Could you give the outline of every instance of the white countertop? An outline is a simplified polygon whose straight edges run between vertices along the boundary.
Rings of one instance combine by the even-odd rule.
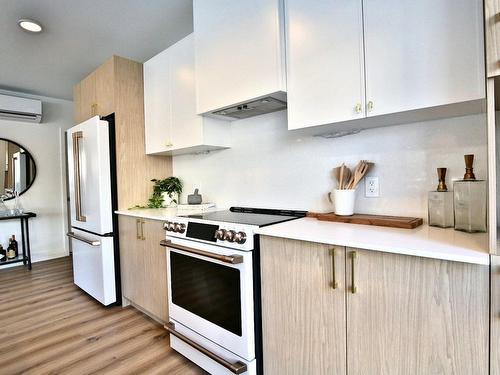
[[[261,228],[257,232],[257,234],[320,243],[401,254],[454,261],[486,265],[490,263],[488,249],[488,237],[486,233],[480,233],[472,234],[456,231],[452,228],[444,229],[423,225],[415,229],[402,229],[374,226],[320,221],[314,218],[303,218]]]
[[[177,208],[175,207],[173,208],[149,209],[137,209],[121,210],[115,211],[116,214],[141,218],[162,221],[177,216],[178,212]]]
[[[178,216],[191,215],[196,215],[201,213],[210,212],[215,210],[215,208],[201,210],[193,209],[194,208],[186,209],[179,209],[176,207],[168,207],[170,208],[148,209],[137,209],[121,210],[115,211],[116,214],[147,219],[162,221]]]

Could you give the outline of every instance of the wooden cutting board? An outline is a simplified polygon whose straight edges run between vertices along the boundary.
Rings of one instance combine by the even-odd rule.
[[[390,216],[379,215],[359,214],[355,214],[351,216],[340,216],[333,213],[318,213],[310,212],[306,215],[309,217],[314,217],[322,221],[340,222],[345,223],[369,225],[389,227],[408,229],[413,229],[423,224],[423,219],[421,218],[408,217]]]

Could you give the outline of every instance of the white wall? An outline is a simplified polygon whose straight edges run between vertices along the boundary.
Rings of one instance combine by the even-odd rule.
[[[484,114],[367,130],[358,134],[334,139],[315,137],[303,137],[287,130],[285,111],[247,119],[232,123],[232,148],[203,155],[193,155],[177,156],[173,158],[173,172],[186,184],[181,201],[185,201],[187,196],[195,187],[199,187],[205,201],[214,201],[220,209],[235,205],[269,208],[303,209],[313,211],[333,211],[325,194],[335,186],[331,169],[343,162],[352,167],[362,158],[375,162],[375,167],[368,175],[379,176],[381,197],[377,198],[364,198],[364,182],[358,187],[356,207],[356,212],[427,217],[427,192],[437,187],[437,167],[449,167],[447,178],[448,188],[452,188],[452,179],[463,178],[464,168],[463,154],[476,154],[475,169],[477,178],[486,178],[486,122]]]
[[[38,217],[30,220],[30,233],[33,262],[68,255],[68,246],[65,234],[67,229],[66,220],[66,207],[64,131],[72,125],[73,102],[45,97],[35,97],[42,100],[43,106],[43,119],[41,124],[34,124],[0,119],[0,137],[9,139],[18,143],[31,153],[36,163],[37,173],[34,183],[28,191],[21,196],[21,202],[25,210],[37,213]],[[21,236],[19,223],[14,221],[1,221],[0,226],[0,244],[8,245],[8,237],[13,234],[20,240]],[[14,201],[6,201],[7,206],[12,206]],[[28,97],[28,95],[18,94],[20,96]],[[13,94],[8,92],[2,91],[2,93]]]

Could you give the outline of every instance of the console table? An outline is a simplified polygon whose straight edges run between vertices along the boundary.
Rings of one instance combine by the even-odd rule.
[[[16,258],[0,262],[0,267],[4,266],[4,265],[23,262],[25,266],[27,265],[29,270],[32,270],[31,257],[30,247],[29,228],[29,219],[37,216],[36,214],[31,212],[27,212],[19,215],[0,216],[0,221],[9,220],[19,220],[21,227],[21,241],[20,245],[22,252]]]

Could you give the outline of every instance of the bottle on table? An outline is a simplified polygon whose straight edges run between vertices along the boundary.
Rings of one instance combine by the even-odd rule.
[[[7,259],[7,253],[6,251],[0,243],[0,262],[5,262]]]
[[[7,260],[16,258],[14,244],[13,246],[12,239],[9,239],[9,245],[6,251]]]
[[[15,235],[12,235],[12,237],[10,241],[10,243],[12,243],[15,253],[15,257],[18,257],[19,253],[18,248],[18,243],[16,239],[15,240]]]

